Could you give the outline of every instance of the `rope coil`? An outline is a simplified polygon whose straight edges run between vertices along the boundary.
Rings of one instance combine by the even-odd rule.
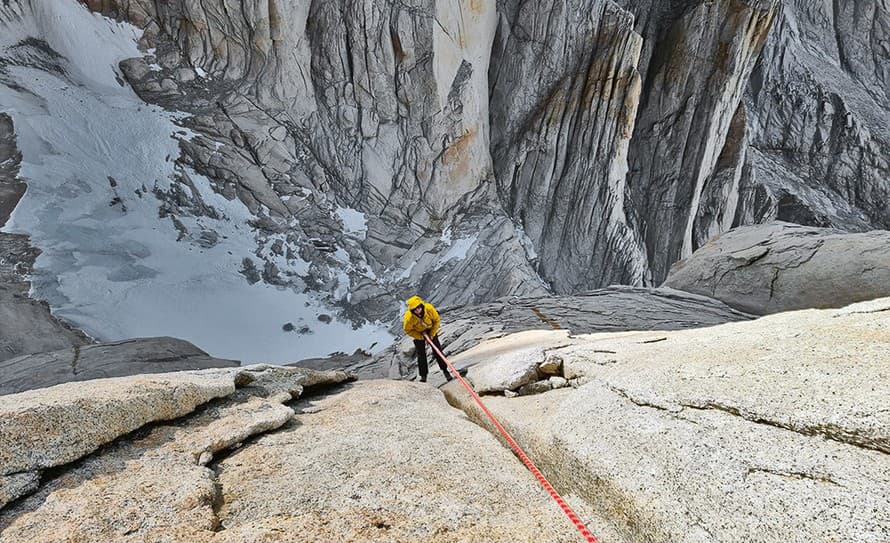
[[[571,508],[559,494],[497,419],[489,410],[478,395],[469,384],[459,373],[441,351],[431,340],[427,333],[423,333],[426,343],[430,345],[439,357],[444,361],[452,375],[461,383],[509,445],[514,452],[563,511],[588,543],[598,543],[597,540]]]

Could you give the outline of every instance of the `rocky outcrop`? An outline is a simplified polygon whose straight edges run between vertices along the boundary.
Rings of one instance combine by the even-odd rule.
[[[850,234],[830,229],[807,227],[784,223],[772,223],[767,225],[739,228],[731,231],[710,242],[690,257],[674,265],[664,286],[712,297],[742,311],[759,315],[797,309],[841,307],[856,302],[890,295],[890,233],[884,231]]]
[[[234,392],[235,385],[232,371],[209,371],[211,372],[116,378],[95,381],[86,386],[75,383],[68,383],[49,388],[2,396],[2,425],[3,451],[0,462],[5,475],[26,471],[34,471],[61,465],[83,457],[103,445],[152,421],[172,419],[193,411],[196,406]]]
[[[441,396],[422,385],[384,381],[364,382],[347,391],[316,403],[311,410],[297,417],[300,425],[271,434],[221,461],[218,468],[224,503],[219,512],[226,542],[254,530],[283,530],[284,538],[301,537],[313,540],[374,541],[512,541],[533,539],[546,531],[549,540],[569,542],[578,538],[569,522],[558,517],[558,511],[526,470],[485,433],[448,408]],[[292,485],[281,487],[281,480],[291,481]],[[256,469],[265,465],[275,469]]]
[[[512,295],[527,297],[573,294],[619,282],[639,286],[661,284],[671,265],[731,227],[779,219],[858,230],[887,227],[887,111],[885,46],[887,7],[874,0],[855,6],[807,6],[773,0],[660,1],[574,0],[570,2],[395,0],[321,2],[95,0],[89,7],[136,25],[105,25],[102,35],[132,57],[103,73],[103,84],[129,83],[140,99],[167,109],[150,108],[156,156],[169,155],[167,161],[147,161],[139,180],[103,179],[107,164],[80,176],[93,193],[110,193],[114,213],[136,209],[172,228],[156,247],[133,247],[133,239],[115,240],[110,279],[89,283],[97,289],[150,276],[145,254],[186,246],[224,263],[226,277],[272,287],[309,295],[329,312],[358,324],[392,323],[402,298],[417,293],[440,305],[477,304]],[[52,97],[22,73],[35,69],[79,88],[93,59],[64,39],[63,14],[32,0],[13,0],[0,8],[5,40],[0,51],[0,84],[19,105],[13,115],[43,116]],[[26,231],[42,231],[53,248],[88,244],[57,228],[42,228],[40,213]],[[65,303],[64,287],[45,275],[35,291],[54,303]],[[45,163],[39,135],[32,134],[32,165]],[[44,171],[35,181],[50,186],[39,198],[59,196]],[[66,313],[86,321],[82,300]],[[135,116],[144,107],[124,86]],[[153,176],[163,176],[154,187],[138,186]],[[82,163],[74,149],[70,168]],[[236,236],[232,251],[221,246]]]
[[[570,542],[578,538],[573,528],[530,474],[495,439],[447,406],[443,398],[426,386],[388,381],[364,382],[323,400],[282,404],[300,395],[268,389],[269,381],[320,384],[340,382],[344,374],[325,374],[273,367],[253,367],[253,382],[237,376],[224,396],[174,421],[154,424],[120,438],[85,459],[65,467],[44,480],[33,496],[20,499],[0,513],[1,542],[93,540],[111,541],[236,542],[276,539],[323,541],[526,541],[547,532],[549,540]],[[232,378],[234,369],[168,375],[170,390],[201,379]],[[598,533],[611,533],[577,499],[568,497]],[[53,401],[48,389],[27,394],[27,399]],[[94,425],[115,417],[112,412],[94,412]],[[98,381],[62,386],[88,392]],[[120,382],[135,385],[142,376]],[[20,413],[6,413],[21,423]],[[305,374],[310,380],[293,379]]]
[[[475,391],[481,394],[488,394],[509,391],[516,391],[525,386],[539,381],[544,372],[541,367],[548,351],[558,349],[576,343],[567,331],[558,331],[534,330],[509,335],[504,338],[486,341],[477,346],[449,359],[458,368],[473,367],[473,375],[468,377]]]
[[[22,355],[90,344],[90,339],[84,334],[52,316],[48,305],[29,298],[30,284],[27,278],[40,251],[30,246],[28,236],[0,232],[0,361]],[[17,147],[12,119],[5,113],[0,112],[0,229],[4,226],[26,190],[26,185],[19,177],[21,154]]]
[[[725,225],[727,214],[734,215],[734,210],[722,209],[725,199],[718,199],[718,206],[702,210],[702,197],[709,194],[720,180],[713,180],[722,155],[733,153],[739,142],[728,137],[750,73],[768,36],[778,2],[724,0],[715,2],[696,2],[652,30],[655,38],[649,45],[649,65],[645,72],[644,95],[630,156],[630,198],[645,240],[654,281],[659,282],[665,277],[671,263],[690,254],[695,248],[693,241],[696,220]]]
[[[292,418],[292,411],[280,405],[302,395],[304,388],[341,383],[352,378],[344,372],[317,372],[296,368],[278,368],[266,366],[249,366],[244,368],[219,369],[93,380],[83,383],[72,383],[0,397],[0,441],[3,451],[0,455],[0,507],[37,489],[43,472],[61,468],[134,431],[156,422],[175,419],[193,412],[198,407],[218,398],[228,398],[203,409],[198,417],[200,432],[177,435],[175,423],[138,439],[159,440],[164,461],[194,466],[207,464],[214,454],[246,439],[256,433],[279,427]],[[105,464],[108,469],[119,469],[124,456]],[[153,464],[151,468],[178,475],[175,469]],[[141,474],[143,484],[150,484],[152,475]],[[15,537],[3,532],[0,540],[15,541]],[[184,474],[186,487],[195,475]],[[105,462],[104,451],[94,465]],[[137,484],[132,478],[125,484]],[[158,506],[170,508],[169,502]]]
[[[441,308],[442,324],[440,335],[447,355],[452,356],[468,350],[482,341],[502,337],[512,333],[533,330],[566,330],[574,334],[613,331],[646,330],[671,330],[707,326],[751,318],[713,299],[665,288],[659,289],[624,287],[612,287],[574,296],[557,296],[506,298],[491,303],[459,308]],[[402,333],[402,340],[378,355],[349,366],[349,370],[364,378],[382,377],[399,378],[413,376],[416,367],[413,342]],[[430,376],[431,382],[438,382],[440,378],[438,372]]]
[[[734,541],[755,536],[758,541],[882,541],[890,532],[890,495],[890,420],[885,406],[890,390],[885,378],[890,298],[837,310],[807,310],[697,330],[588,335],[575,344],[548,352],[547,359],[560,362],[567,378],[581,380],[573,387],[520,398],[486,397],[486,402],[558,489],[576,493],[631,541]],[[448,399],[485,427],[489,425],[459,384],[451,383],[444,388]],[[501,340],[500,353],[508,354],[508,338]]]
[[[546,536],[551,541],[577,541],[575,529],[505,446],[448,405],[435,389],[423,384],[367,380],[314,399],[305,392],[349,380],[349,374],[273,366],[251,366],[71,383],[1,398],[0,457],[0,541],[156,541],[220,543],[277,539],[323,541],[526,541]],[[890,298],[833,310],[810,310],[691,330],[606,333],[570,337],[562,330],[528,332],[488,341],[454,359],[470,365],[468,377],[482,383],[487,363],[525,374],[531,359],[537,380],[519,387],[520,397],[485,396],[486,402],[595,534],[604,541],[733,541],[755,534],[762,541],[835,540],[840,542],[883,541],[890,526],[887,486],[890,481],[890,420],[883,404],[890,391],[883,378]],[[486,423],[458,383],[445,386],[446,398],[485,428]],[[69,442],[52,441],[67,432]]]
[[[32,389],[46,387],[68,382],[135,375],[238,366],[239,362],[215,358],[188,342],[173,338],[149,338],[90,345],[18,357],[0,362],[0,395],[17,393]]]
[[[485,295],[540,294],[546,292],[528,261],[520,233],[502,211],[491,205],[492,170],[489,149],[487,72],[496,16],[493,2],[390,2],[244,2],[244,10],[230,10],[216,3],[183,2],[163,5],[141,0],[96,3],[93,8],[131,21],[145,29],[141,44],[157,54],[123,63],[123,71],[141,98],[192,114],[183,121],[197,136],[182,143],[183,163],[211,179],[226,198],[239,198],[256,216],[261,246],[278,243],[278,256],[260,248],[255,256],[264,281],[325,293],[355,321],[390,316],[409,285],[431,285],[420,294],[457,304],[483,301]],[[356,209],[367,218],[362,232],[353,231],[337,217],[337,208]],[[171,214],[202,208],[201,203],[180,201]],[[308,271],[293,263],[296,258],[312,264]],[[182,179],[184,199],[189,200],[188,179]]]

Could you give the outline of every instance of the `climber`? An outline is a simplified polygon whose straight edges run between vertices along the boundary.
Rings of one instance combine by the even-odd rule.
[[[440,317],[434,306],[425,302],[418,296],[413,296],[407,300],[408,310],[404,312],[403,327],[405,332],[413,338],[418,362],[418,372],[421,382],[426,382],[428,373],[428,367],[425,341],[423,336],[426,332],[438,349],[442,350],[438,335],[440,323]],[[447,381],[453,380],[443,359],[434,351],[439,367],[442,371]]]

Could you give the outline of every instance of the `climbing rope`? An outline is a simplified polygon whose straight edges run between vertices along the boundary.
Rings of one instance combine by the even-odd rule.
[[[516,454],[568,517],[588,543],[598,543],[597,540],[570,507],[553,487],[501,424],[485,405],[479,396],[448,360],[441,351],[431,340],[427,333],[422,334],[426,341],[446,364],[451,374],[458,379]]]

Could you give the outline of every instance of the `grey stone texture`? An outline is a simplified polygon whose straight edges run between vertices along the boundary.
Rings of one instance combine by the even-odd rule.
[[[73,347],[68,349],[21,356],[0,362],[0,395],[17,393],[32,389],[47,387],[67,382],[167,372],[239,366],[237,361],[214,358],[190,343],[179,339],[164,337],[138,339]]]
[[[291,394],[262,397],[243,387],[174,421],[157,423],[118,440],[45,481],[35,493],[0,512],[1,542],[97,540],[112,542],[157,541],[199,543],[294,540],[395,542],[526,541],[547,533],[550,541],[575,541],[578,534],[530,473],[486,432],[449,407],[442,396],[424,385],[386,381],[363,382],[330,397],[282,405]],[[581,501],[570,495],[569,499],[588,520],[598,522]],[[255,366],[250,370],[258,376],[270,371],[280,374],[285,368]],[[331,376],[312,374],[316,385],[332,384]],[[77,383],[70,386],[88,389],[91,383]],[[609,528],[591,524],[600,534]]]
[[[694,330],[593,334],[577,338],[577,343],[551,352],[563,361],[565,373],[576,385],[528,396],[486,397],[486,403],[559,490],[576,493],[629,541],[731,542],[747,539],[762,542],[814,541],[884,542],[890,534],[890,419],[888,415],[887,346],[890,339],[890,299],[886,298],[837,310],[806,310]],[[450,383],[443,390],[450,401],[491,432],[495,431],[459,384]],[[498,339],[505,354],[511,337]]]
[[[291,420],[294,412],[283,404],[300,397],[306,389],[316,389],[342,384],[355,378],[344,372],[260,365],[239,368],[222,368],[74,382],[0,397],[0,508],[39,489],[46,493],[40,474],[49,472],[50,488],[58,490],[59,479],[93,477],[100,472],[109,477],[97,483],[96,492],[108,490],[104,483],[121,484],[119,499],[148,500],[140,515],[160,514],[161,509],[177,508],[164,488],[178,485],[185,499],[194,480],[203,470],[193,473],[195,467],[209,464],[217,454],[239,444],[256,434],[277,428]],[[84,531],[52,535],[61,539],[82,537],[94,529],[102,529],[100,520],[85,518]],[[132,506],[122,503],[107,514],[126,516],[133,513]],[[99,508],[103,499],[94,495],[83,499],[99,499],[88,507]],[[3,532],[0,541],[15,541],[16,537]],[[132,462],[133,458],[152,458],[144,464]],[[124,464],[133,469],[115,477]],[[70,511],[70,504],[62,504],[60,510]],[[133,496],[141,490],[147,491],[146,496]],[[179,418],[191,416],[184,426]],[[92,454],[86,462],[76,463]],[[45,540],[35,535],[33,540]]]
[[[258,262],[262,280],[317,292],[355,321],[394,318],[401,300],[414,293],[441,305],[475,304],[510,295],[574,294],[617,283],[644,286],[661,284],[672,265],[729,228],[777,219],[855,231],[887,227],[888,167],[888,7],[881,0],[827,4],[757,0],[678,1],[574,0],[567,2],[517,0],[442,2],[436,0],[300,2],[242,0],[236,10],[219,1],[94,0],[90,7],[145,28],[142,45],[156,55],[123,62],[128,81],[145,100],[193,114],[186,123],[198,135],[182,144],[183,162],[210,178],[224,196],[241,199],[257,216],[258,244],[284,239],[278,250],[313,263],[299,279],[282,272],[269,262]],[[341,205],[366,213],[367,232],[351,234],[333,212]],[[170,213],[213,213],[202,201],[171,201]],[[348,253],[349,298],[342,297],[342,264],[332,255],[339,247]],[[450,253],[457,239],[468,242],[461,259]]]
[[[665,286],[715,298],[738,310],[760,315],[804,308],[837,308],[861,301],[890,296],[890,232],[847,233],[831,229],[801,226],[787,223],[772,223],[735,229],[711,241],[687,259],[674,264]]]

